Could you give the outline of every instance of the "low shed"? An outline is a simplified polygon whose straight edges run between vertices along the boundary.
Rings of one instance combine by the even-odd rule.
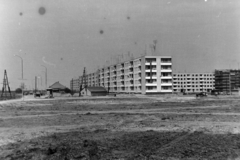
[[[107,91],[104,87],[96,86],[91,86],[93,87],[88,87],[84,88],[81,92],[81,95],[86,96],[106,96],[108,92]]]
[[[63,91],[68,87],[66,87],[59,83],[59,82],[60,81],[56,82],[50,86],[48,87],[51,88],[53,92],[58,92]]]

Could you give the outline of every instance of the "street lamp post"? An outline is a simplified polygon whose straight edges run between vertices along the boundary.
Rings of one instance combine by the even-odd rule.
[[[47,67],[44,66],[44,65],[40,65],[46,69],[45,74],[45,86],[47,90]]]
[[[22,57],[18,55],[13,55],[19,57],[21,60],[22,72],[22,80],[23,78],[23,61]]]
[[[19,57],[21,59],[21,66],[22,66],[22,78],[21,79],[23,80],[23,60],[22,57],[18,55],[13,55]],[[23,85],[23,87],[22,87],[22,98],[24,100],[24,92],[23,91],[24,90],[24,85]],[[24,84],[24,83],[23,83]]]
[[[42,87],[42,77],[38,75],[37,78],[37,88],[41,90],[43,88],[39,86],[41,85]],[[38,79],[40,79],[40,83],[39,80]]]
[[[35,94],[36,96],[37,88],[37,76],[35,76]]]

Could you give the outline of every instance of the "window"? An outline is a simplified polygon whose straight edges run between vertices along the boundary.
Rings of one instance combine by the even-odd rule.
[[[172,83],[172,80],[162,79],[161,83]]]
[[[146,63],[156,63],[156,58],[146,58]]]
[[[158,88],[155,86],[147,86],[147,88],[146,86],[147,90],[156,90]]]
[[[173,88],[170,86],[162,86],[161,89],[164,90],[171,90]]]
[[[161,58],[161,62],[164,63],[171,63],[171,58]]]
[[[163,74],[160,76],[165,77],[171,76],[171,73],[161,73]]]

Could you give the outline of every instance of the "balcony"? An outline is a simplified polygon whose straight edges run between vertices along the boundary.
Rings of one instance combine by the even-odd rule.
[[[146,82],[146,86],[157,86],[157,82],[151,82],[153,83],[149,82]]]
[[[146,76],[145,79],[153,79],[157,79],[157,76],[156,75],[152,75],[152,78],[150,76]]]
[[[116,73],[117,70],[115,69],[110,71],[112,73]]]
[[[172,79],[172,76],[170,75],[168,76],[161,76],[161,79]]]
[[[161,86],[172,86],[172,83],[161,83]]]
[[[135,84],[131,83],[127,85],[132,86]]]
[[[161,72],[172,72],[172,69],[161,69]]]
[[[110,78],[115,79],[117,78],[114,78],[118,76],[117,75],[114,75],[110,76]]]
[[[120,67],[116,69],[118,70],[116,71],[119,71],[125,68],[121,67]]]
[[[146,61],[145,64],[146,65],[151,65],[149,64],[153,65],[157,65],[156,61],[154,61],[151,63]]]
[[[134,83],[135,86],[141,86],[141,83]]]
[[[172,62],[170,61],[161,61],[161,65],[172,65]]]
[[[133,77],[128,77],[129,82],[130,81],[133,81]]]
[[[147,93],[156,92],[157,92],[157,89],[149,89],[151,90],[146,90]]]
[[[137,80],[141,79],[141,76],[134,76],[134,79]]]
[[[156,68],[154,69],[152,69],[152,73],[153,72],[157,72]],[[151,72],[151,71],[150,69],[146,69],[145,72]]]
[[[133,63],[134,66],[137,66],[141,65],[141,60],[138,60]]]
[[[134,72],[141,72],[141,68],[137,67],[135,69],[134,67]]]

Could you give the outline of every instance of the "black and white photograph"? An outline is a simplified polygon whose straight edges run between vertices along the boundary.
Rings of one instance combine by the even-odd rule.
[[[0,0],[0,156],[0,160],[240,160],[240,0]]]

